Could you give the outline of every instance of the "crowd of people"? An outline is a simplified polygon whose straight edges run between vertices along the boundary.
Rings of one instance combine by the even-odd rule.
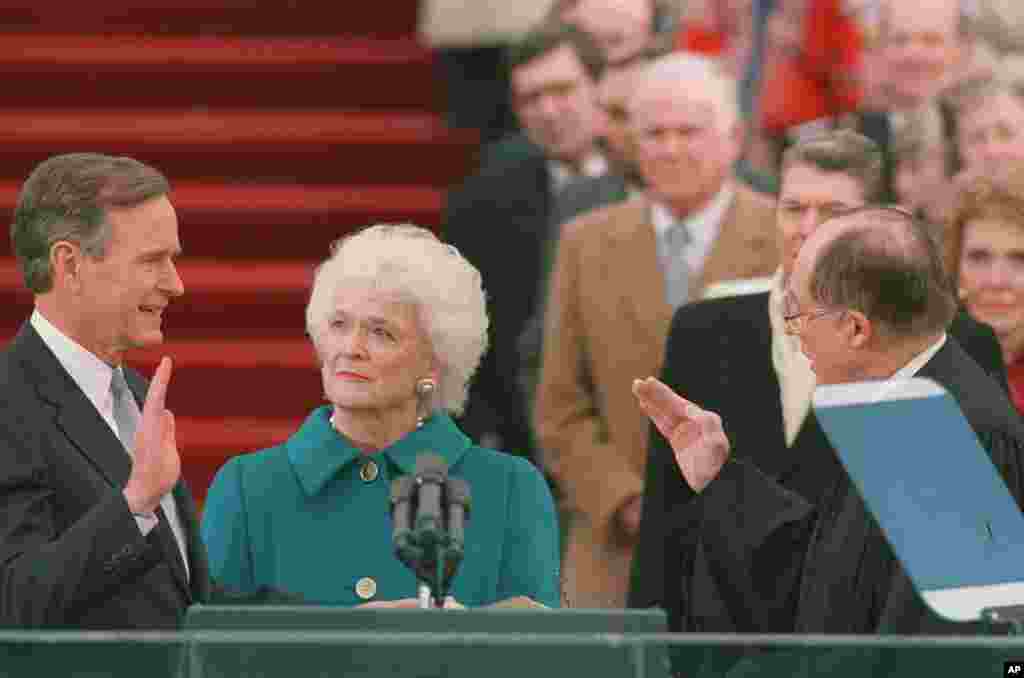
[[[1015,5],[980,1],[702,0],[678,9],[657,0],[565,0],[507,53],[509,97],[519,127],[480,149],[478,167],[446,196],[441,237],[414,226],[376,225],[340,240],[314,277],[305,329],[318,358],[327,401],[281,446],[233,458],[215,477],[201,521],[181,477],[173,416],[163,405],[173,366],[165,358],[150,383],[122,365],[125,350],[162,342],[161,311],[186,291],[174,265],[181,248],[169,184],[157,169],[130,159],[91,154],[58,155],[39,165],[23,185],[10,234],[35,310],[0,360],[4,462],[0,471],[0,626],[174,628],[192,602],[290,600],[316,603],[414,606],[415,577],[392,555],[388,483],[415,470],[415,453],[429,447],[474,488],[474,515],[451,604],[477,606],[521,596],[551,607],[663,607],[673,631],[799,633],[958,632],[931,619],[889,545],[853,487],[809,405],[816,385],[929,376],[952,393],[1018,503],[1024,501],[1024,80]],[[360,541],[357,552],[321,538],[325,524]]]

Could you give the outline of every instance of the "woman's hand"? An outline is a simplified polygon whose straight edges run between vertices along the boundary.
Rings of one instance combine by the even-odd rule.
[[[405,599],[391,600],[373,601],[359,605],[360,608],[383,609],[416,609],[420,608],[420,602],[418,598],[403,598]],[[465,609],[467,608],[451,596],[447,596],[444,602],[443,609]]]

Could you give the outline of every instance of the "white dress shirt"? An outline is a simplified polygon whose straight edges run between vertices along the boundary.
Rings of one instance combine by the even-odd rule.
[[[114,434],[120,441],[120,436],[114,416],[111,384],[113,368],[59,330],[36,309],[30,317],[30,323],[50,350],[93,405]],[[189,571],[183,531],[172,495],[167,495],[161,502],[170,525],[178,541],[185,567]],[[146,535],[158,525],[158,519],[155,513],[145,514],[133,514],[142,535]]]
[[[731,185],[727,182],[722,188],[704,207],[682,219],[683,224],[689,235],[689,242],[684,251],[691,279],[700,275],[705,261],[717,237],[726,214],[733,201],[735,192]],[[668,229],[680,221],[678,217],[665,205],[651,201],[651,218],[659,242],[664,242]]]
[[[771,330],[771,351],[773,366],[779,383],[783,417],[784,433],[787,446],[792,446],[808,414],[816,382],[816,376],[811,368],[809,361],[800,349],[799,338],[785,333],[783,303],[784,293],[782,272],[780,268],[774,276],[769,297],[769,314]]]

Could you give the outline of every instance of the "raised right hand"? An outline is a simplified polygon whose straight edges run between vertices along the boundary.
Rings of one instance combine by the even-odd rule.
[[[172,370],[172,363],[169,357],[163,357],[149,386],[135,440],[132,470],[124,490],[124,495],[132,513],[148,513],[155,510],[163,496],[172,490],[180,477],[181,467],[180,457],[176,443],[175,424],[173,414],[165,408],[166,393]]]
[[[685,480],[695,492],[701,492],[719,473],[730,454],[730,445],[717,414],[703,409],[678,395],[658,379],[650,377],[633,381],[633,392],[641,408],[645,412],[672,447],[677,464]]]

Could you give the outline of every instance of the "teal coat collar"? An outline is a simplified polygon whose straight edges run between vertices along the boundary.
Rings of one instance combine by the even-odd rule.
[[[338,434],[330,424],[331,407],[323,406],[313,411],[298,431],[285,442],[288,458],[305,492],[310,496],[318,494],[339,471],[363,456],[359,450],[350,445],[344,437]],[[438,412],[425,422],[423,426],[411,432],[389,447],[374,455],[383,454],[404,473],[414,473],[417,455],[428,452],[441,456],[450,468],[459,462],[471,445],[470,440],[447,415]]]

